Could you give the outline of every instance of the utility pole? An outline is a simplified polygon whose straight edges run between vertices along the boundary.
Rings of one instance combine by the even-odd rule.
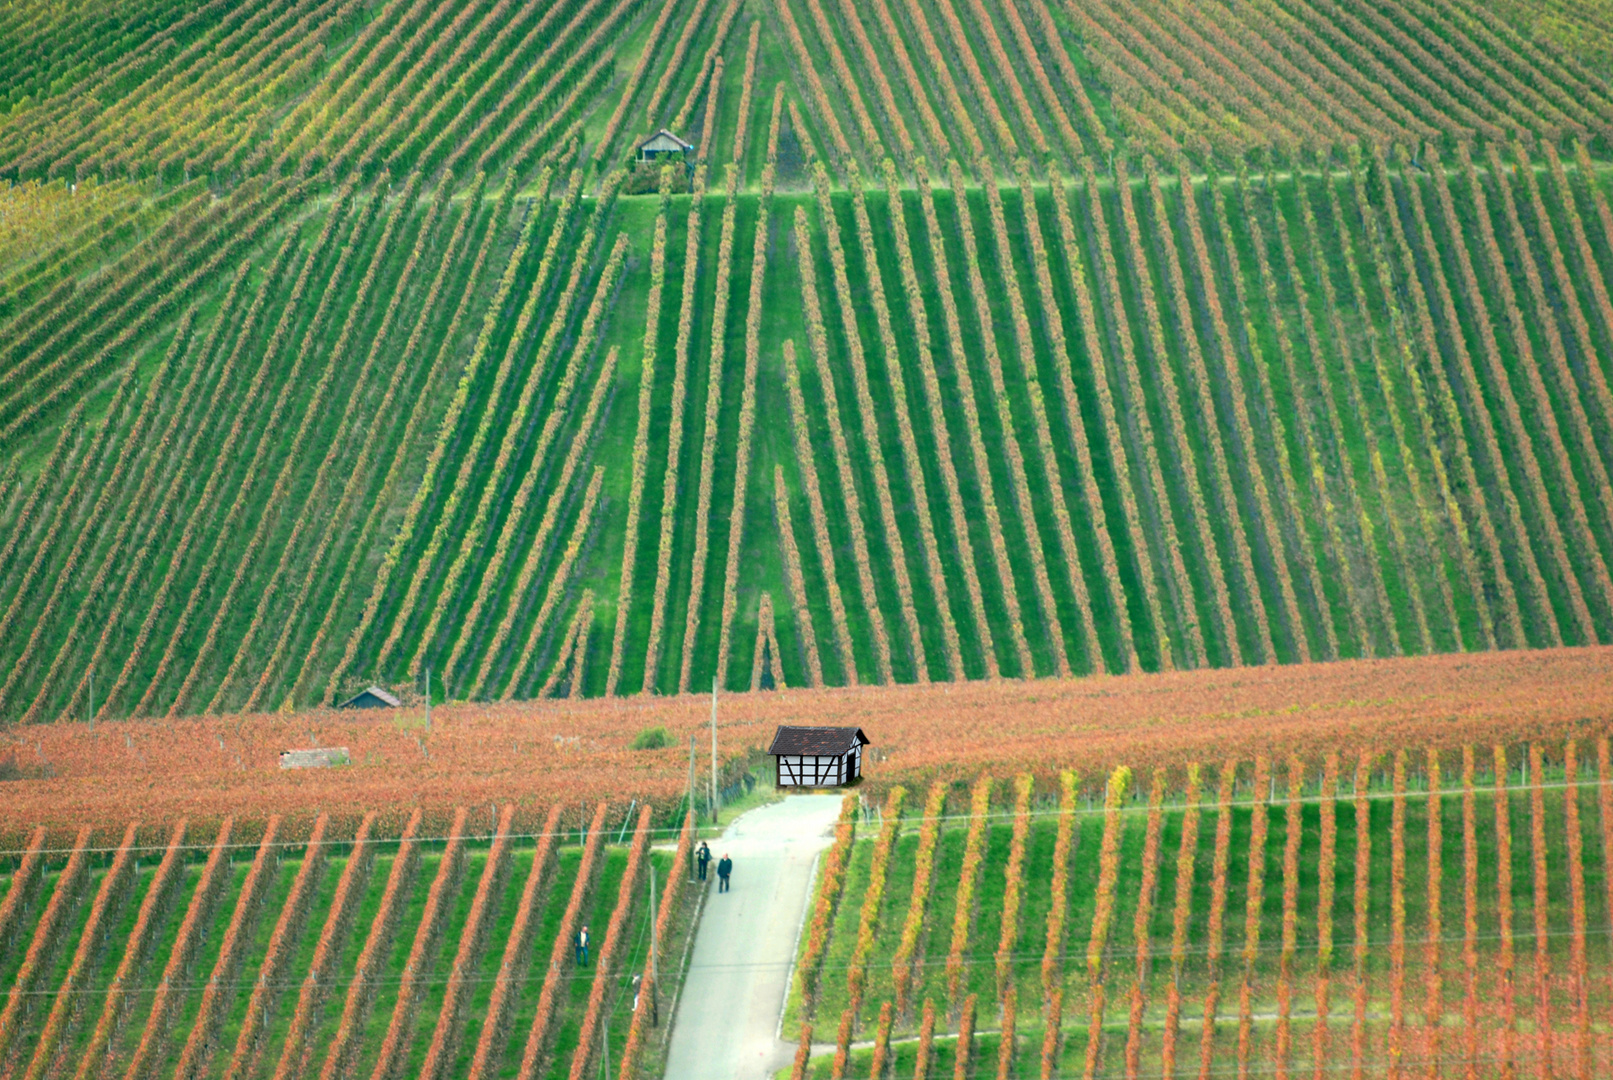
[[[711,725],[711,783],[710,796],[712,823],[717,824],[719,807],[718,798],[717,774],[718,764],[717,707],[718,684],[715,675],[713,681]]]
[[[698,815],[693,799],[695,783],[695,766],[696,738],[695,733],[690,733],[689,756],[688,803],[688,812],[698,823]],[[691,882],[694,880],[691,869]]]
[[[600,1012],[602,1025],[601,1032],[602,1036],[601,1049],[601,1080],[609,1080],[609,1050],[608,1027],[609,1008],[607,1007]]]
[[[649,1005],[651,1010],[652,1026],[658,1027],[657,987],[658,983],[658,922],[656,900],[656,880],[653,862],[650,867],[650,880],[649,915],[651,931]]]
[[[426,690],[425,713],[425,725],[428,733],[431,729],[431,669],[429,664],[426,665]]]

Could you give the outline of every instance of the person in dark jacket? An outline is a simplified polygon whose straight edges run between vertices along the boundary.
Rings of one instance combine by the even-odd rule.
[[[717,869],[719,881],[719,892],[725,892],[730,891],[730,879],[733,864],[730,856],[726,852],[718,864]]]
[[[702,842],[697,854],[698,876],[699,880],[704,881],[707,879],[707,868],[712,858],[708,843]]]
[[[578,967],[588,967],[588,952],[590,937],[587,925],[583,925],[574,937],[575,959]]]

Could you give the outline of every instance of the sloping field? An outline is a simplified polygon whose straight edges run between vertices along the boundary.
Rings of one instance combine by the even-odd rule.
[[[876,1075],[875,1054],[900,1075],[992,1076],[1132,1075],[1176,1059],[1176,1071],[1362,1066],[1373,1077],[1436,1058],[1448,1076],[1470,1058],[1532,1070],[1549,1050],[1560,1074],[1605,1069],[1607,936],[1613,807],[1606,733],[1613,710],[1613,649],[1607,646],[1080,679],[747,693],[720,699],[721,786],[734,782],[780,722],[857,723],[874,737],[865,778],[821,867],[785,1031],[808,1024],[811,1074]],[[696,898],[681,888],[692,832],[683,822],[687,738],[705,735],[709,703],[687,697],[447,707],[405,724],[335,712],[34,726],[0,760],[0,1064],[13,1076],[560,1076],[591,1077],[605,1056],[618,1077],[656,1076],[665,1027],[645,1032],[630,980],[648,965],[647,877],[658,874],[663,1017],[669,1017]],[[345,745],[350,767],[281,771],[278,748]],[[568,948],[578,925],[591,927],[594,967],[574,968]],[[644,726],[667,727],[670,746],[628,749]]]
[[[1288,1075],[1605,1075],[1611,1065],[1605,1025],[1613,826],[1613,765],[1606,737],[1590,743],[1463,746],[1457,753],[1402,744],[1394,751],[1225,760],[1135,776],[1123,767],[1104,781],[1068,773],[1050,790],[1025,777],[979,778],[971,792],[893,788],[878,817],[857,822],[852,799],[825,864],[791,1002],[802,1048],[791,1076],[997,1077]],[[1011,806],[993,810],[994,788]]]
[[[323,814],[296,827],[276,815],[256,820],[227,818],[197,830],[181,820],[170,829],[82,830],[62,848],[42,829],[8,859],[0,912],[0,974],[5,986],[0,1056],[11,1076],[230,1077],[581,1077],[607,1066],[633,1077],[639,1057],[661,1038],[648,1022],[650,912],[645,901],[652,864],[661,881],[659,931],[663,948],[680,946],[687,922],[680,891],[690,841],[685,828],[675,852],[652,851],[651,810],[600,803],[593,809],[463,808],[432,822],[419,811],[387,826],[370,813],[348,822]],[[588,966],[574,963],[572,937],[586,925],[593,941]],[[644,1009],[636,1013],[632,976],[641,974]]]
[[[754,1],[149,4],[13,5],[3,15],[0,201],[0,718],[31,721],[288,710],[334,701],[372,682],[463,701],[979,680],[1596,644],[1613,639],[1613,302],[1608,132],[1613,112],[1594,4],[1270,0],[1194,10],[1095,0]],[[687,168],[633,164],[638,138],[666,126],[694,142]]]

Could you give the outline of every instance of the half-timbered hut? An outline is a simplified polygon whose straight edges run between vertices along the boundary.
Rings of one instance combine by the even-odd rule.
[[[775,759],[777,786],[826,787],[843,785],[861,777],[862,747],[871,742],[859,727],[829,727],[779,726],[768,751]]]

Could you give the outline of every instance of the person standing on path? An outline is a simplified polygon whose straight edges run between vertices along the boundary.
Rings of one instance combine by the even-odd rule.
[[[733,864],[730,856],[726,851],[723,857],[719,862],[717,869],[719,880],[719,892],[724,893],[730,891],[730,879]]]
[[[698,876],[699,880],[703,881],[707,880],[707,869],[712,857],[708,844],[703,841],[700,846],[697,857],[698,869]]]
[[[587,925],[583,925],[575,936],[574,942],[576,963],[578,967],[588,967],[589,931]]]

